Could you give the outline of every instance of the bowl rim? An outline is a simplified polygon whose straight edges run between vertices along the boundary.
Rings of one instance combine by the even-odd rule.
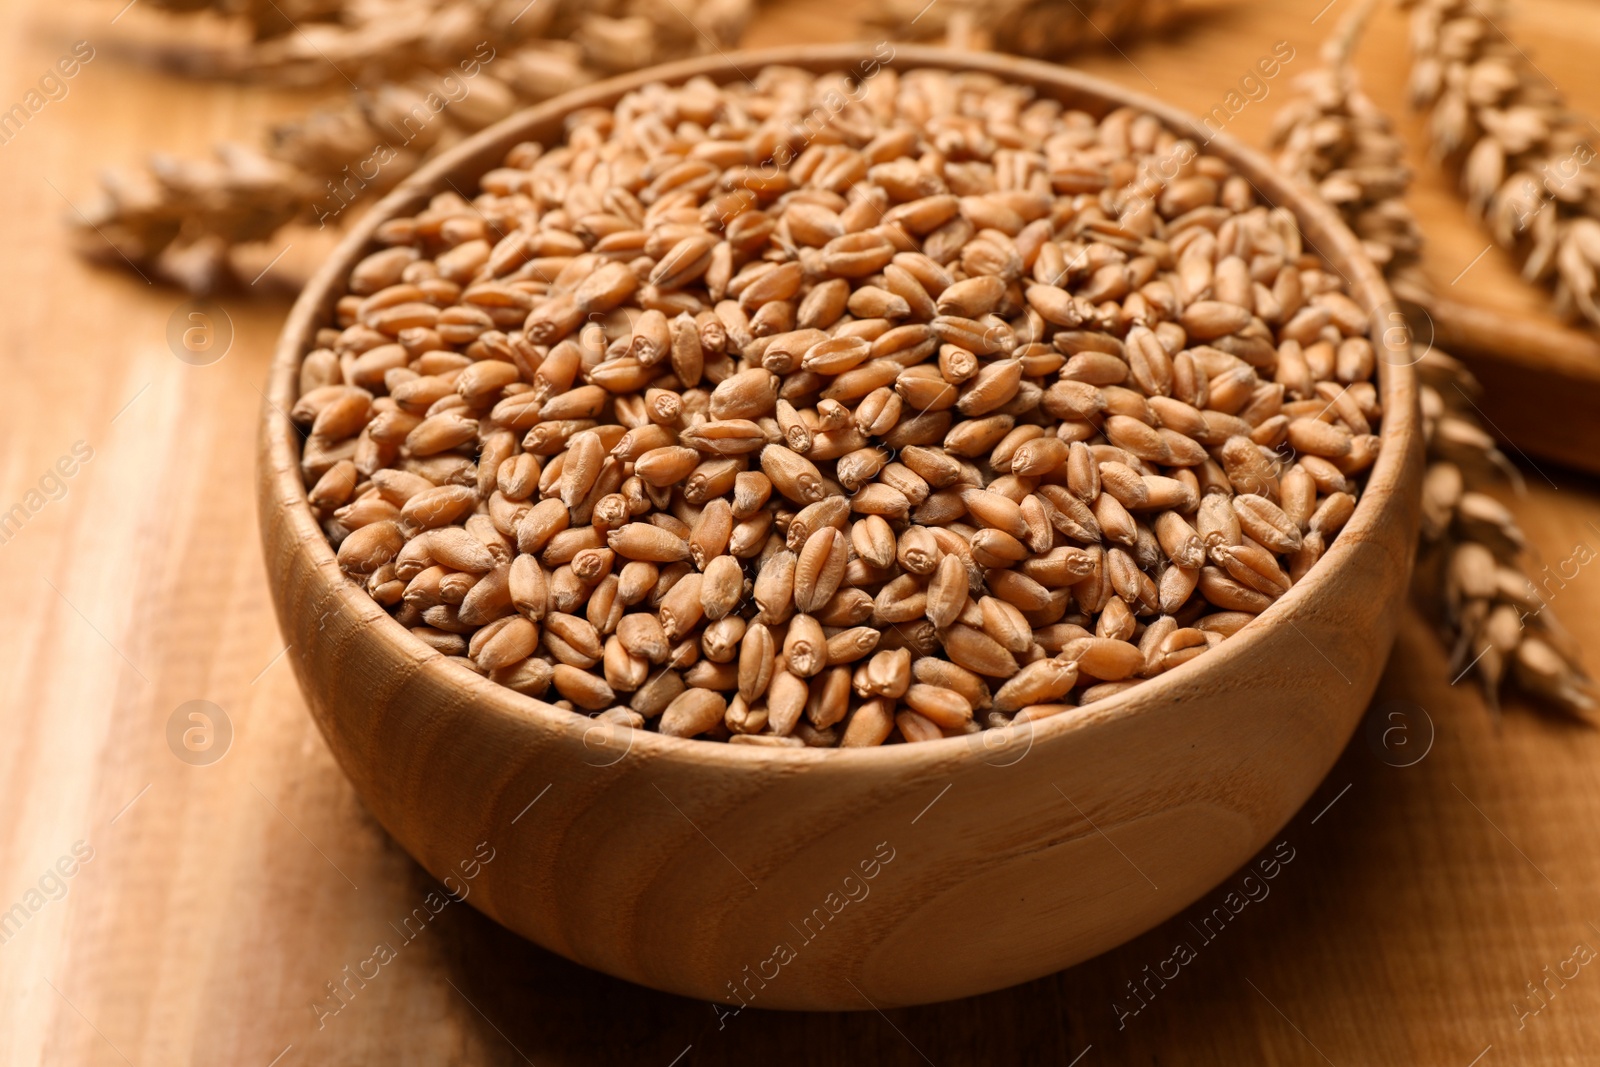
[[[307,571],[316,592],[371,624],[374,638],[388,642],[420,671],[440,664],[465,693],[467,714],[492,716],[586,745],[600,725],[583,713],[561,709],[478,675],[415,638],[359,585],[346,577],[313,514],[300,470],[299,432],[286,414],[296,402],[299,365],[343,290],[350,268],[369,252],[374,232],[383,221],[411,212],[466,167],[486,174],[526,132],[585,108],[611,105],[623,95],[652,83],[679,84],[702,75],[720,83],[746,78],[751,70],[782,65],[819,73],[874,61],[902,72],[922,68],[989,75],[1100,113],[1131,107],[1153,115],[1165,128],[1195,141],[1202,153],[1221,157],[1248,179],[1262,201],[1294,213],[1306,246],[1346,279],[1349,295],[1373,317],[1397,306],[1381,274],[1333,208],[1274,169],[1263,155],[1224,133],[1214,133],[1183,109],[1067,67],[1005,55],[894,43],[887,59],[877,54],[884,41],[731,51],[668,63],[584,86],[514,113],[442,153],[404,179],[359,218],[310,279],[292,307],[275,346],[261,414],[257,471],[264,530],[267,509],[283,514],[294,546],[279,565]],[[1034,747],[1138,714],[1147,705],[1164,703],[1208,672],[1223,672],[1250,655],[1275,618],[1312,604],[1349,569],[1360,565],[1353,546],[1382,539],[1376,532],[1404,503],[1399,497],[1421,451],[1417,379],[1411,363],[1387,361],[1377,345],[1381,449],[1350,519],[1306,576],[1234,636],[1181,666],[1084,707],[1024,724],[927,742],[829,750],[721,743],[625,728],[629,752],[755,771],[815,766],[937,767],[982,760],[1025,737],[1024,756]]]

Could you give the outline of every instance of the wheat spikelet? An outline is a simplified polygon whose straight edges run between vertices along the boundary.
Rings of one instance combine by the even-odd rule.
[[[1086,48],[1101,47],[1157,29],[1170,21],[1178,5],[1177,0],[957,0],[943,0],[931,5],[925,0],[885,0],[868,19],[899,38],[910,40],[943,40],[953,46],[974,50],[997,50],[1039,58],[1058,58]]]
[[[300,0],[299,5],[280,7],[269,0],[260,8],[248,3],[236,12],[226,3],[211,8],[243,24],[251,38],[246,44],[211,50],[183,42],[150,52],[155,61],[190,75],[246,79],[293,85],[346,84],[369,85],[408,78],[419,71],[446,69],[486,40],[503,52],[534,40],[571,41],[580,46],[585,64],[608,73],[626,71],[677,56],[727,45],[739,37],[753,7],[751,0],[702,0],[675,7],[671,0],[536,0]]]
[[[212,76],[224,74],[298,85],[320,81],[361,86],[299,120],[274,127],[262,146],[219,144],[212,159],[182,159],[157,154],[144,169],[112,169],[77,228],[83,253],[113,266],[129,265],[199,292],[234,283],[233,250],[240,244],[263,241],[296,220],[321,227],[342,218],[345,207],[389,189],[430,155],[516,110],[614,73],[737,42],[754,0],[632,0],[628,3],[477,0],[467,2],[351,0],[337,10],[337,21],[309,21],[293,33],[276,32],[271,14],[248,5],[237,12],[259,39],[232,52],[177,65]],[[175,10],[203,10],[180,1]]]
[[[1589,680],[1579,665],[1579,652],[1523,566],[1525,538],[1508,511],[1477,488],[1498,473],[1520,488],[1520,475],[1476,419],[1470,397],[1477,385],[1464,365],[1436,349],[1421,356],[1422,399],[1428,466],[1424,487],[1422,540],[1417,591],[1433,601],[1452,654],[1452,674],[1475,672],[1491,707],[1498,710],[1500,688],[1509,676],[1550,707],[1587,717],[1596,707]],[[1398,290],[1426,303],[1428,287],[1418,267],[1423,235],[1404,199],[1411,177],[1403,162],[1403,147],[1386,116],[1363,92],[1349,57],[1372,5],[1370,1],[1347,16],[1324,49],[1324,66],[1297,81],[1298,94],[1279,112],[1272,136],[1280,168],[1314,188],[1338,210]]]
[[[1314,186],[1322,197],[1335,207],[1391,282],[1416,281],[1423,236],[1415,218],[1403,198],[1412,177],[1404,162],[1404,145],[1386,114],[1361,90],[1359,77],[1349,63],[1349,54],[1370,4],[1346,19],[1323,49],[1324,65],[1296,79],[1297,92],[1276,115],[1271,136],[1280,169]]]
[[[1594,124],[1569,109],[1559,92],[1497,24],[1506,8],[1499,0],[1401,0],[1412,9],[1413,64],[1410,89],[1414,106],[1430,110],[1429,130],[1437,157],[1458,173],[1462,191],[1499,244],[1519,256],[1525,278],[1553,287],[1559,312],[1600,324],[1596,269],[1600,267],[1600,175],[1595,174]]]
[[[205,12],[242,25],[253,41],[262,41],[293,33],[297,27],[340,20],[351,6],[348,0],[201,0],[148,0],[144,7],[180,15],[189,15]]]

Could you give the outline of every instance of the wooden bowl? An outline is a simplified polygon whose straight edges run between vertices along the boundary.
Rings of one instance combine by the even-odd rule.
[[[343,575],[308,506],[290,421],[298,366],[381,220],[412,213],[447,182],[466,190],[521,140],[554,141],[570,111],[606,106],[648,81],[732,80],[770,63],[818,71],[857,69],[872,45],[787,48],[686,61],[598,84],[517,114],[434,160],[367,213],[297,301],[276,353],[260,436],[260,520],[271,585],[290,657],[319,727],[369,809],[424,867],[497,921],[571,960],[639,983],[696,998],[788,1009],[865,1009],[964,997],[1041,976],[1100,953],[1170,917],[1240,867],[1302,806],[1342,749],[1370,698],[1391,644],[1418,528],[1421,451],[1414,374],[1402,364],[1381,367],[1384,446],[1353,517],[1315,569],[1257,621],[1210,653],[1119,696],[1033,725],[929,743],[834,751],[733,746],[602,726],[493,684],[423,646]],[[1208,135],[1180,111],[1063,68],[1010,58],[898,46],[893,65],[988,72],[1095,113],[1131,103],[1201,143]],[[1292,209],[1311,244],[1350,279],[1355,300],[1374,313],[1391,301],[1383,280],[1333,213],[1283,181],[1263,158],[1219,136],[1207,148],[1246,175],[1267,200]]]

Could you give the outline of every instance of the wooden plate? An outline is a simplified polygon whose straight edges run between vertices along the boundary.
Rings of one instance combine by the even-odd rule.
[[[848,751],[753,749],[609,728],[495,685],[424,647],[343,575],[306,502],[296,432],[283,414],[293,405],[298,366],[380,221],[413,213],[437,190],[471,187],[520,140],[556,141],[567,113],[606,106],[647,81],[734,80],[772,63],[819,71],[859,69],[873,45],[786,48],[680,62],[589,87],[518,114],[449,151],[400,185],[359,223],[297,301],[276,353],[260,434],[259,502],[263,544],[278,614],[294,668],[328,744],[375,816],[422,865],[502,924],[571,959],[632,981],[694,997],[793,1009],[859,1009],[958,998],[1030,979],[1095,955],[1157,924],[1215,885],[1262,846],[1312,792],[1346,742],[1370,697],[1392,641],[1417,534],[1421,455],[1414,376],[1406,365],[1381,367],[1384,448],[1353,517],[1314,571],[1259,619],[1213,652],[1120,696],[1034,725],[930,743]],[[985,71],[1095,113],[1133,104],[1198,142],[1209,137],[1178,110],[1063,68],[1022,60],[897,45],[893,66]],[[1283,184],[1264,159],[1219,136],[1208,147],[1248,177],[1267,200],[1295,211],[1308,241],[1351,279],[1353,297],[1372,313],[1392,307],[1384,282],[1334,215]]]

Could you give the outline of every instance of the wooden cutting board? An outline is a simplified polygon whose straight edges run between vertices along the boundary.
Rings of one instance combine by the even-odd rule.
[[[1600,941],[1600,735],[1512,708],[1497,726],[1467,683],[1449,686],[1443,654],[1418,618],[1409,615],[1370,722],[1273,850],[1275,878],[1237,876],[1158,929],[1090,963],[1029,985],[957,1003],[885,1013],[745,1014],[720,1021],[709,1005],[653,993],[583,970],[512,936],[458,903],[442,908],[412,940],[398,932],[437,887],[372,822],[331,760],[289,675],[265,590],[251,501],[255,411],[282,303],[226,302],[234,339],[226,357],[206,368],[177,362],[164,339],[183,298],[130,277],[87,269],[68,253],[60,222],[96,167],[158,146],[191,152],[301,107],[293,96],[177,83],[121,63],[111,46],[113,3],[23,1],[0,11],[0,103],[16,99],[77,38],[94,40],[97,58],[0,153],[9,254],[0,258],[0,358],[13,391],[0,426],[0,510],[36,498],[41,506],[0,547],[0,593],[12,619],[0,656],[8,733],[0,769],[0,1064],[504,1064],[999,1063],[1568,1064],[1589,1060],[1600,1006],[1600,968],[1576,961]],[[1298,50],[1286,74],[1311,65],[1320,34],[1348,0],[1310,24],[1325,0],[1218,1],[1173,37],[1085,59],[1084,68],[1202,111],[1280,39]],[[1600,493],[1535,456],[1528,495],[1512,505],[1553,572],[1581,544],[1600,549]],[[1600,12],[1577,0],[1526,3],[1518,30],[1539,63],[1579,101],[1600,107],[1591,61],[1600,40]],[[1484,247],[1458,201],[1425,169],[1416,202],[1432,237],[1429,270],[1446,283]],[[764,10],[750,43],[853,38],[860,0],[821,6],[793,0]],[[1536,312],[1542,300],[1491,250],[1455,286],[1472,302]],[[1600,663],[1600,570],[1580,565],[1551,604]],[[216,704],[233,730],[224,758],[207,766],[177,759],[168,732],[193,727],[184,704]],[[1362,59],[1379,100],[1400,99],[1403,24],[1388,12],[1376,24]],[[1236,132],[1256,140],[1280,94],[1239,114]],[[367,961],[381,941],[398,949],[375,975]]]

